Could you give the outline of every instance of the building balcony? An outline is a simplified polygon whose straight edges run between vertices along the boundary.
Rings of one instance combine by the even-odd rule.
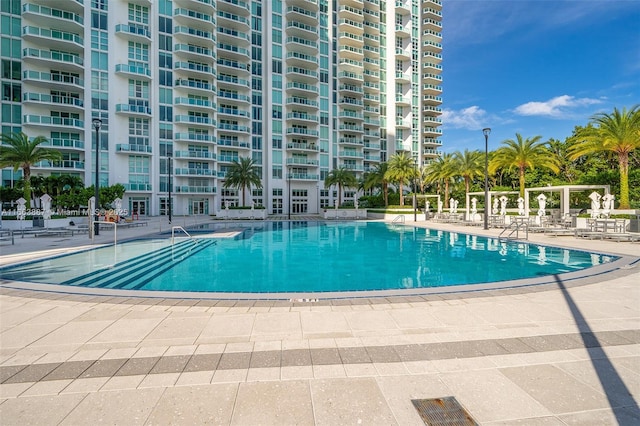
[[[178,142],[194,142],[212,144],[216,144],[217,140],[215,136],[207,134],[197,133],[177,132],[179,133],[174,133],[174,140]]]
[[[361,82],[365,79],[364,78],[363,74],[356,73],[348,71],[342,71],[338,73],[338,77],[341,81],[342,82],[355,82],[353,83]]]
[[[362,138],[350,137],[344,137],[339,139],[339,144],[342,145],[364,146],[364,141]]]
[[[438,126],[442,124],[442,120],[438,118],[429,116],[424,116],[423,119],[423,123],[426,123]]]
[[[310,38],[314,40],[318,38],[318,27],[315,25],[308,25],[304,23],[295,21],[288,21],[286,27],[286,34],[289,36],[297,36],[303,38]]]
[[[232,147],[246,149],[250,149],[251,147],[250,143],[248,141],[231,139],[226,139],[225,137],[221,137],[218,142],[218,146]],[[220,158],[219,156],[218,159]]]
[[[427,85],[440,84],[442,81],[442,76],[438,74],[430,73],[423,73],[422,76],[423,82],[426,88]]]
[[[397,117],[395,122],[396,128],[410,129],[411,127],[411,120],[407,120],[400,118]]]
[[[362,172],[364,171],[364,167],[363,165],[355,164],[347,164],[341,163],[343,164],[339,164],[339,167],[350,171],[358,172]]]
[[[359,109],[364,107],[364,102],[361,100],[356,98],[352,98],[344,97],[346,98],[341,98],[339,101],[339,105],[352,107],[357,108]]]
[[[84,72],[84,62],[81,56],[75,54],[51,51],[32,48],[25,48],[22,52],[24,61],[41,63],[43,67],[50,68],[62,71],[68,71],[76,73]]]
[[[221,86],[228,86],[234,88],[251,88],[251,83],[248,79],[238,78],[234,76],[224,75],[218,74],[217,80]]]
[[[287,20],[291,21],[295,21],[307,24],[313,26],[318,24],[318,13],[298,6],[288,6],[286,10],[286,14]]]
[[[64,128],[72,128],[84,131],[84,121],[77,119],[46,116],[32,115],[23,115],[23,125],[28,125],[49,127]]]
[[[211,66],[205,64],[189,62],[174,62],[174,71],[191,75],[197,78],[209,78],[216,75],[215,69]]]
[[[223,27],[218,27],[217,29],[218,39],[222,42],[226,42],[232,44],[249,46],[251,43],[251,37],[249,33],[238,31],[237,30]]]
[[[395,13],[399,15],[406,15],[411,14],[411,4],[410,0],[396,0],[395,3]]]
[[[147,106],[142,105],[120,104],[116,104],[116,113],[127,115],[140,116],[140,115],[145,116],[151,116],[151,108]]]
[[[442,54],[425,50],[426,51],[423,51],[422,57],[427,61],[431,63],[439,64],[442,60]]]
[[[365,141],[364,145],[364,149],[367,150],[380,150],[381,148],[381,144],[377,143],[373,143]]]
[[[438,64],[431,62],[423,62],[422,65],[422,69],[428,72],[432,73],[437,72],[441,72],[442,70],[442,66]]]
[[[338,18],[338,30],[341,32],[349,32],[361,36],[363,32],[364,28],[363,23],[351,19],[345,18]]]
[[[194,124],[204,126],[215,126],[215,121],[213,118],[200,116],[190,115],[174,115],[174,122],[179,123]]]
[[[366,92],[363,98],[365,103],[371,103],[376,104],[380,102],[380,96],[375,94],[367,93]]]
[[[342,158],[342,157],[353,158],[364,158],[364,154],[361,152],[350,150],[347,150],[343,151],[339,151],[338,156]]]
[[[85,166],[84,161],[65,160],[59,161],[51,161],[45,160],[34,164],[33,167],[41,169],[54,169],[77,170],[84,170]]]
[[[25,70],[22,75],[23,82],[27,82],[48,88],[59,88],[62,84],[65,88],[84,89],[84,80],[80,78],[66,75],[52,74],[45,72],[40,72],[32,70]]]
[[[41,144],[41,146],[46,147],[51,147],[60,148],[66,150],[79,150],[84,151],[85,146],[84,141],[74,139],[52,138]]]
[[[379,155],[373,155],[365,154],[364,159],[365,161],[372,162],[380,162],[381,160],[381,156]]]
[[[178,150],[173,153],[175,158],[180,159],[199,159],[212,160],[216,160],[216,153],[207,151],[190,151]]]
[[[194,168],[176,168],[173,173],[177,176],[207,176],[216,177],[216,171],[212,169]]]
[[[424,18],[422,20],[422,30],[427,29],[433,31],[441,31],[442,29],[442,25],[440,19]]]
[[[316,115],[298,112],[293,112],[285,114],[288,121],[292,121],[309,122],[315,124],[319,123],[319,117]]]
[[[423,84],[423,93],[424,93],[428,95],[438,95],[442,93],[442,86],[439,85]]]
[[[239,46],[221,42],[218,45],[218,53],[228,59],[236,61],[249,61],[251,57],[251,52],[247,49]]]
[[[345,124],[341,124],[340,123],[339,128],[340,131],[351,132],[363,133],[364,132],[364,128],[363,127],[359,125]]]
[[[363,121],[364,119],[364,114],[353,111],[348,111],[342,110],[337,113],[338,118],[343,119],[359,121]]]
[[[442,51],[442,45],[441,43],[429,40],[425,40],[423,43],[423,47],[429,50],[430,51],[437,53],[441,53]]]
[[[134,77],[139,78],[141,77],[150,80],[151,78],[151,72],[150,68],[146,67],[126,64],[117,64],[115,69],[116,73],[129,77]]]
[[[215,52],[213,49],[206,47],[198,46],[190,44],[179,43],[174,45],[173,50],[175,54],[179,56],[188,60],[197,61],[203,61],[205,62],[215,60],[217,57]]]
[[[411,51],[407,48],[408,49],[400,48],[396,47],[395,51],[395,55],[397,59],[404,60],[411,60],[412,54],[411,56]]]
[[[56,110],[61,111],[71,111],[75,112],[84,110],[84,102],[82,99],[71,97],[29,92],[30,93],[23,93],[22,101],[26,104],[34,103],[36,104],[55,105]]]
[[[443,151],[431,148],[423,148],[423,149],[422,153],[425,154],[437,156],[441,156]]]
[[[431,146],[440,146],[442,145],[442,141],[438,139],[434,138],[423,138],[423,144]]]
[[[287,143],[286,147],[288,151],[310,152],[318,152],[319,148],[317,144],[313,142],[311,143],[302,143],[290,142],[292,143]]]
[[[218,100],[224,99],[225,103],[231,101],[232,104],[241,104],[245,106],[251,103],[251,97],[247,95],[244,95],[237,93],[220,90],[218,92]]]
[[[312,56],[301,52],[289,51],[286,56],[286,63],[294,65],[299,65],[305,67],[317,67],[319,63],[317,56]]]
[[[422,0],[422,6],[425,6],[433,8],[437,10],[442,10],[442,0]]]
[[[241,30],[249,31],[251,27],[251,24],[249,19],[243,16],[237,15],[237,14],[219,10],[217,13],[219,25],[222,26],[234,28]]]
[[[435,31],[427,29],[423,29],[422,32],[422,38],[425,40],[424,43],[426,47],[428,42],[429,43],[430,43],[439,45],[442,41],[442,35],[440,31]]]
[[[55,50],[62,50],[79,53],[84,51],[84,42],[82,37],[75,33],[32,26],[24,26],[22,29],[22,36],[25,41],[29,41],[39,45],[43,45]]]
[[[300,82],[287,82],[286,88],[287,92],[294,94],[299,94],[303,96],[308,96],[311,94],[318,95],[319,91],[318,86]]]
[[[182,88],[188,89],[189,92],[194,91],[201,92],[205,95],[210,95],[215,88],[212,84],[199,81],[190,80],[186,79],[176,79],[174,83],[175,83],[175,88],[179,89]]]
[[[126,191],[133,192],[148,192],[152,191],[152,186],[151,184],[143,183],[127,183],[125,184],[124,184]]]
[[[212,186],[176,186],[174,189],[175,193],[182,194],[182,193],[189,194],[216,194],[216,187]]]
[[[436,115],[440,115],[442,113],[442,109],[439,107],[432,106],[428,105],[424,105],[422,109],[422,112],[428,114],[432,116]]]
[[[423,129],[423,134],[427,136],[437,136],[435,137],[442,135],[442,130],[434,127],[428,126],[424,126]]]
[[[147,25],[133,24],[118,24],[115,29],[116,35],[119,35],[126,39],[143,43],[147,43],[151,41],[151,33]]]
[[[411,106],[411,97],[409,96],[404,96],[396,94],[395,100],[397,105],[407,106]]]
[[[148,155],[152,155],[152,150],[151,146],[144,145],[130,144],[116,144],[116,152],[119,153],[127,153],[127,154],[131,153]]]
[[[250,134],[252,129],[248,126],[233,124],[221,123],[218,128],[220,132],[239,132],[245,134]],[[220,140],[218,144],[223,145],[222,140]]]
[[[216,7],[216,0],[174,0],[174,4],[187,8],[191,9],[196,10],[203,13],[215,13]]]
[[[409,71],[405,72],[400,71],[396,71],[395,76],[396,76],[396,80],[397,82],[406,83],[411,83],[411,74]]]
[[[432,105],[441,105],[442,103],[442,97],[430,95],[423,95],[422,99],[425,104]]]
[[[203,44],[212,47],[216,44],[216,37],[212,32],[196,28],[185,26],[175,26],[174,29],[174,38],[178,40],[190,42],[202,45]]]
[[[251,10],[249,3],[241,0],[218,0],[218,10],[226,10],[244,15],[249,15]]]
[[[185,25],[192,28],[198,28],[207,31],[211,31],[214,27],[216,23],[215,17],[207,13],[199,12],[195,10],[183,8],[176,8],[174,11],[174,19],[176,23]]]
[[[357,95],[360,94],[360,95],[364,93],[364,89],[361,87],[356,85],[348,84],[343,84],[339,86],[339,91],[343,92],[352,93]]]
[[[241,118],[245,118],[250,119],[251,117],[251,113],[252,112],[239,109],[232,108],[218,107],[217,111],[220,114],[232,116],[236,118],[240,117]]]
[[[285,40],[287,50],[296,50],[308,54],[315,56],[318,52],[318,41],[309,40],[303,37],[289,36]]]
[[[286,73],[289,78],[294,78],[300,81],[303,81],[309,83],[313,83],[319,81],[319,76],[318,72],[304,68],[298,67],[286,67]]]
[[[299,173],[287,173],[286,176],[287,180],[296,180],[311,181],[315,181],[319,180],[319,175],[315,174]]]
[[[365,117],[364,124],[366,126],[379,127],[381,122],[379,121],[381,120],[377,119],[369,118]]]
[[[396,36],[404,38],[405,37],[410,37],[411,35],[411,25],[412,24],[408,23],[406,25],[398,24],[395,25],[395,30]]]
[[[231,60],[223,58],[218,58],[216,63],[217,63],[218,68],[221,73],[225,72],[229,72],[235,74],[239,72],[243,73],[244,75],[249,76],[250,74],[250,65],[245,63],[240,62],[236,60]]]
[[[286,134],[289,135],[298,135],[316,138],[319,137],[319,131],[311,129],[301,128],[296,127],[286,128]]]
[[[294,157],[292,158],[287,158],[286,160],[286,164],[288,165],[303,166],[314,167],[318,167],[319,165],[319,160],[315,160],[306,158],[298,158]]]
[[[288,97],[290,98],[286,98],[286,104],[289,105],[295,105],[300,107],[316,109],[318,108],[319,104],[317,101],[296,97]]]
[[[37,24],[43,27],[54,28],[58,28],[63,27],[72,31],[82,32],[84,28],[84,20],[82,15],[74,13],[70,11],[47,7],[47,6],[29,3],[27,3],[22,5],[22,14],[23,22],[29,21]]]
[[[174,97],[174,106],[182,106],[195,109],[204,111],[209,112],[215,108],[215,104],[211,101],[207,99],[199,99],[183,97]]]

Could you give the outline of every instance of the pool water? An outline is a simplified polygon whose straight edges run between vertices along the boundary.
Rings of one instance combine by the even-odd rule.
[[[199,230],[207,235],[198,240],[183,239],[172,246],[168,239],[138,241],[0,269],[0,278],[33,282],[116,289],[240,293],[328,292],[398,289],[413,289],[506,281],[570,272],[613,261],[617,257],[560,248],[400,225],[375,222],[334,223],[327,222],[265,222],[239,225],[227,224]],[[211,238],[216,232],[229,238]]]

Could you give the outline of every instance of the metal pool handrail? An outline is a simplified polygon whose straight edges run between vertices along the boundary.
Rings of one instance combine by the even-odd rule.
[[[398,222],[405,223],[405,216],[403,215],[398,215],[397,217],[393,219],[392,223],[396,223]]]
[[[191,235],[181,226],[173,226],[171,230],[171,245],[175,244],[174,243],[174,239],[175,231],[176,229],[180,230],[185,234],[192,240],[197,244],[198,243],[200,243]]]

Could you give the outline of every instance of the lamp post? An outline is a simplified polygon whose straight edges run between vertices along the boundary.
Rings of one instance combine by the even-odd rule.
[[[169,181],[168,179],[168,210],[169,224],[173,223],[172,222],[172,202],[171,195],[172,173],[172,163],[171,165],[172,156],[168,154]]]
[[[416,179],[418,167],[417,169],[417,158],[414,162],[414,166],[413,187],[413,200],[414,218],[414,222],[417,222],[417,193],[416,195],[417,190]]]
[[[485,137],[485,158],[484,181],[485,202],[484,215],[484,229],[488,231],[488,220],[489,206],[488,183],[488,137],[491,132],[491,128],[484,128],[482,131]]]
[[[292,219],[291,218],[291,176],[290,169],[291,168],[287,167],[287,180],[288,200],[288,220]]]
[[[99,199],[99,163],[100,141],[99,131],[101,127],[102,123],[101,119],[96,118],[91,121],[96,132],[96,146],[95,169],[95,186],[94,191],[95,202],[94,221],[94,236],[99,236],[99,210],[100,206]]]

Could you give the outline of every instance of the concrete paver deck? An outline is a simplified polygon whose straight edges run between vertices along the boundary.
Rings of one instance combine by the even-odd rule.
[[[526,288],[405,297],[335,300],[312,302],[159,299],[49,293],[10,289],[0,283],[0,424],[183,424],[376,424],[424,425],[410,400],[454,396],[482,425],[541,424],[640,424],[640,270],[637,262],[625,268],[576,283],[558,283]],[[3,265],[43,254],[40,250],[68,250],[89,242],[85,236],[29,238],[0,246]],[[553,237],[533,233],[530,241],[639,257],[640,243],[582,240],[569,236]],[[168,229],[168,224],[154,217],[147,227],[118,231],[123,239]],[[417,225],[471,233],[495,235],[500,231],[421,222]],[[112,235],[106,230],[95,243],[108,243]]]

